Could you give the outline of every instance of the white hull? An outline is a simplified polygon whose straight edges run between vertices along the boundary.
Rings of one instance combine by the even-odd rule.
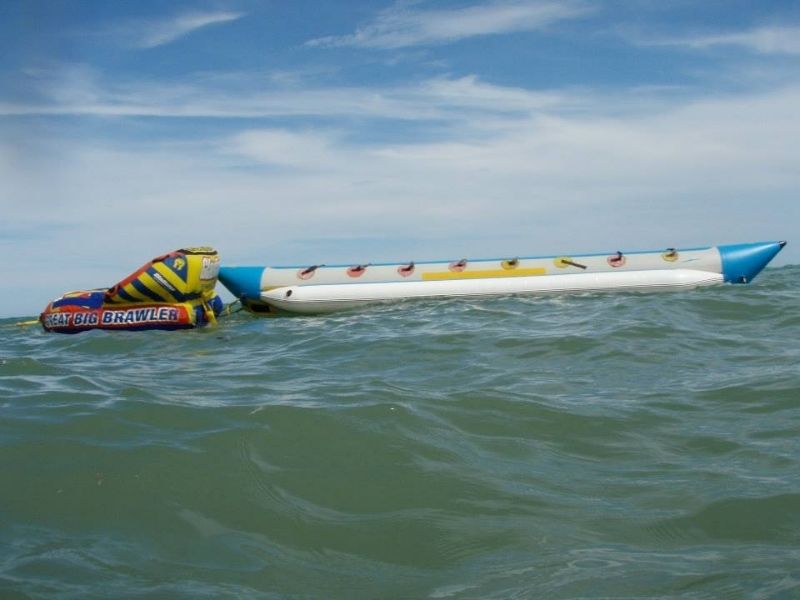
[[[366,306],[371,304],[410,299],[453,297],[482,297],[515,294],[535,294],[557,292],[644,290],[675,290],[723,283],[723,274],[689,269],[662,269],[642,271],[588,273],[508,278],[462,279],[439,281],[410,281],[379,283],[357,283],[279,287],[260,293],[262,302],[283,311],[305,314],[327,313]]]

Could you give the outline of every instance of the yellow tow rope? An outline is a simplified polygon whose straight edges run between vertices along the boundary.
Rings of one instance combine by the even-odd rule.
[[[36,320],[21,321],[14,324],[15,325],[21,327],[25,327],[39,324],[39,319],[34,319]]]
[[[215,314],[213,310],[207,301],[204,301],[202,305],[205,313],[205,316],[210,326],[214,326],[217,325],[217,319]]]

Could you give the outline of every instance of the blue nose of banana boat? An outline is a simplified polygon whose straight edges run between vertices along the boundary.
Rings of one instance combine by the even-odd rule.
[[[778,242],[770,242],[730,245],[722,245],[718,247],[720,253],[724,278],[726,282],[735,283],[747,283],[753,280],[780,251],[786,244],[785,240]]]

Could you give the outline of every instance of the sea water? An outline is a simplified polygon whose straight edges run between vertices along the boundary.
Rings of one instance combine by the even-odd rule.
[[[436,598],[798,598],[800,590],[800,266],[766,270],[753,285],[715,287],[675,293],[622,293],[411,302],[321,317],[260,318],[241,312],[206,330],[178,332],[47,334],[37,327],[19,328],[12,319],[0,322],[0,598]]]

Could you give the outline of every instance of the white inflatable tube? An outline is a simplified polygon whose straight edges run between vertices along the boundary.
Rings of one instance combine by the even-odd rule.
[[[225,266],[220,269],[219,279],[248,311],[261,314],[271,314],[277,310],[305,313],[322,313],[380,302],[414,298],[475,297],[500,295],[601,290],[641,290],[678,289],[726,282],[736,284],[750,283],[787,243],[779,241],[688,248],[567,255],[473,259],[438,261],[348,264],[322,264],[283,266]]]
[[[289,286],[263,291],[260,295],[262,301],[280,310],[305,314],[329,313],[384,302],[423,298],[460,297],[482,297],[512,294],[534,294],[556,292],[600,291],[609,290],[674,290],[723,283],[723,274],[689,269],[663,269],[657,270],[618,272],[606,272],[492,279],[462,279],[424,282],[412,281],[403,282],[334,284],[305,286]]]

